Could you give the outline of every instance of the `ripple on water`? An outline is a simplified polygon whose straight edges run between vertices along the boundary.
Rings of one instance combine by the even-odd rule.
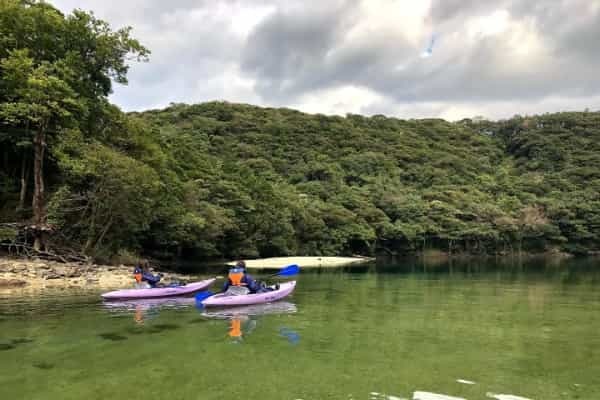
[[[455,397],[443,394],[439,394],[428,392],[419,391],[415,391],[413,395],[413,400],[466,400],[463,398]]]
[[[508,394],[502,394],[486,393],[487,397],[492,398],[498,400],[531,400],[531,399],[519,396]]]

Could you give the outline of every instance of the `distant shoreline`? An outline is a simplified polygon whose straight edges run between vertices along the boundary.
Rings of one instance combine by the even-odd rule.
[[[259,259],[244,260],[248,269],[271,269],[282,268],[288,265],[295,264],[299,265],[302,268],[325,268],[338,267],[347,265],[360,264],[373,261],[376,259],[375,258],[365,257],[336,257],[332,256],[316,257],[299,256],[295,257],[275,257]],[[235,265],[236,261],[231,261],[226,264],[229,265]]]

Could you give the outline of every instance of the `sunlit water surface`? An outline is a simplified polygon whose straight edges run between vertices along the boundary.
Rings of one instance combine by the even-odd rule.
[[[560,263],[476,262],[430,265],[407,261],[385,266],[370,266],[355,270],[303,271],[294,294],[280,303],[229,310],[204,310],[196,308],[192,298],[113,303],[102,303],[98,291],[56,291],[17,297],[0,292],[0,399],[267,399],[386,399],[390,400],[495,399],[600,399],[600,262],[572,260]]]

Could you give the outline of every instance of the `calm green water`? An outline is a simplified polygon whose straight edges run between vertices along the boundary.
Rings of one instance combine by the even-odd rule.
[[[472,400],[489,398],[493,394],[510,394],[532,399],[600,399],[600,265],[592,260],[564,264],[492,265],[475,262],[465,265],[427,267],[409,262],[387,268],[371,266],[354,272],[336,271],[300,274],[296,292],[284,302],[227,313],[207,313],[196,308],[191,301],[144,302],[108,305],[101,302],[96,292],[49,293],[42,297],[0,297],[0,399],[332,399],[411,399],[416,391],[430,392]],[[456,380],[469,380],[476,384],[461,383]]]

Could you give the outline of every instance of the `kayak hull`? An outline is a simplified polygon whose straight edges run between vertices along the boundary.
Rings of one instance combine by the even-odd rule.
[[[175,287],[162,287],[138,289],[127,289],[114,291],[102,294],[102,296],[105,300],[120,299],[118,300],[129,299],[158,298],[163,297],[167,297],[182,296],[194,293],[208,288],[216,279],[212,278],[212,279],[189,283],[183,286]]]
[[[202,305],[206,307],[227,307],[242,306],[273,302],[284,298],[293,292],[297,281],[291,281],[280,284],[280,288],[277,290],[268,292],[243,295],[236,295],[218,294],[210,297],[202,301]]]

